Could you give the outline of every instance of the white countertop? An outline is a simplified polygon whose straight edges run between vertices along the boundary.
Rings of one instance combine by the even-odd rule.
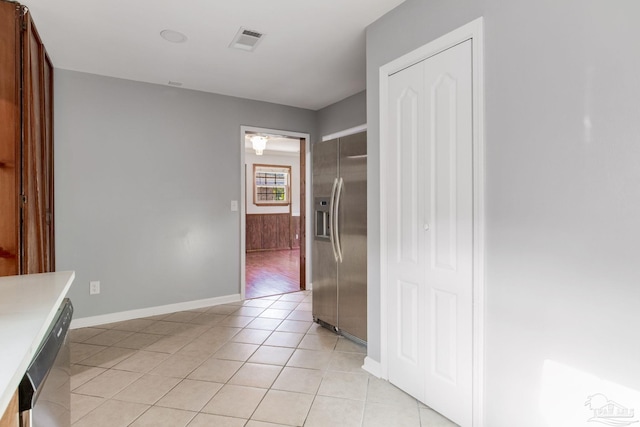
[[[26,370],[40,344],[62,301],[66,295],[75,276],[75,271],[0,277],[0,416],[4,413]]]

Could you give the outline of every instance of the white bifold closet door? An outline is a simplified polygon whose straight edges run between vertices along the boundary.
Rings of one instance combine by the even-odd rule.
[[[472,417],[473,287],[473,203],[472,40],[467,40],[389,77],[389,122],[387,140],[391,145],[387,150],[386,164],[389,180],[386,184],[388,245],[387,276],[389,309],[388,324],[388,367],[389,381],[462,426],[470,426]]]

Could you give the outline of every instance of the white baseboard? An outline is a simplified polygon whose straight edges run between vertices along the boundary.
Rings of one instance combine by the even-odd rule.
[[[374,360],[367,356],[364,360],[364,364],[361,368],[378,378],[382,378],[382,368],[380,362]]]
[[[139,309],[81,318],[73,319],[70,326],[71,329],[75,329],[94,326],[157,315],[171,313],[179,311],[191,310],[206,307],[235,302],[242,300],[240,294],[234,294],[225,296],[191,301]]]

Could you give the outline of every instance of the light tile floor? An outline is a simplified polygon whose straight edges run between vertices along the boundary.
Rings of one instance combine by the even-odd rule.
[[[71,330],[72,392],[72,427],[118,427],[122,426],[185,427],[219,426],[274,427],[278,426],[339,427],[359,426],[450,427],[455,425],[385,381],[378,379],[361,369],[366,351],[364,347],[335,334],[312,322],[310,291],[282,295],[75,330]]]

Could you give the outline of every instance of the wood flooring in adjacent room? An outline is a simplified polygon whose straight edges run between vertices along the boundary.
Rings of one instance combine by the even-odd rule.
[[[248,299],[281,294],[298,291],[300,290],[300,249],[293,249],[291,250],[284,250],[249,252],[246,253],[246,280],[245,297]]]

